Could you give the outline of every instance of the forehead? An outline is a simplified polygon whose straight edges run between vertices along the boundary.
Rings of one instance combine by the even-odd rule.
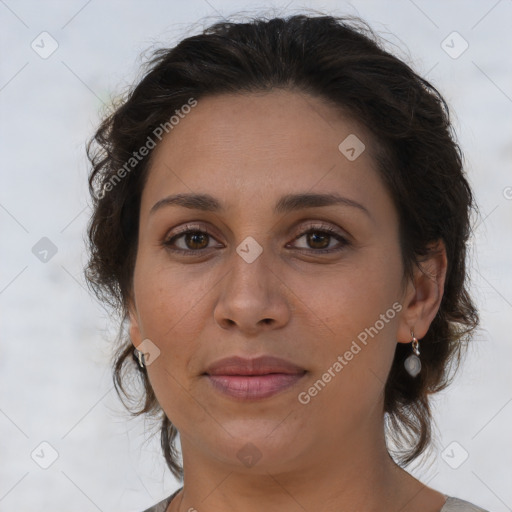
[[[323,100],[298,91],[278,90],[273,92],[217,95],[198,100],[197,105],[174,126],[153,151],[149,175],[143,195],[143,206],[152,207],[145,202],[157,200],[164,192],[203,192],[215,195],[228,205],[234,201],[234,194],[239,197],[264,199],[285,193],[311,191],[316,192],[337,191],[355,197],[376,196],[383,192],[372,152],[372,140],[363,125],[348,117]],[[361,153],[354,160],[353,153],[345,154],[347,147]]]
[[[316,157],[321,150],[329,149],[337,151],[340,143],[348,136],[357,132],[359,138],[368,140],[368,135],[364,127],[324,100],[299,91],[278,90],[270,92],[257,92],[241,94],[226,94],[206,97],[198,101],[197,106],[184,116],[158,146],[155,151],[154,158],[165,157],[165,153],[172,149],[173,156],[183,162],[196,159],[204,155],[228,157],[233,155],[244,161],[256,155],[259,160],[267,158],[289,159],[291,150]]]

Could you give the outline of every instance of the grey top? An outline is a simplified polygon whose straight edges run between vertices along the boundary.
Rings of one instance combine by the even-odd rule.
[[[446,496],[448,497],[443,507],[439,512],[489,512],[469,502],[453,497]],[[161,501],[152,507],[148,508],[143,512],[165,512],[171,501],[174,497],[181,489],[181,487],[170,496]]]

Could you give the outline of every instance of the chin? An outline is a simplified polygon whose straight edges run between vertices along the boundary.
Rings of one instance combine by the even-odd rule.
[[[279,431],[278,422],[272,422],[271,426],[267,420],[264,425],[259,427],[253,424],[252,428],[245,421],[244,425],[236,427],[233,422],[228,426],[224,425],[228,433],[221,439],[217,438],[212,440],[210,449],[225,461],[227,465],[235,465],[239,470],[241,466],[263,474],[269,472],[285,470],[288,464],[292,467],[297,464],[292,461],[298,456],[298,448],[300,447],[299,432]]]

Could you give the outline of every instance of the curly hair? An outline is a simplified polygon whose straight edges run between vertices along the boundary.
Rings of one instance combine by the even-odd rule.
[[[88,178],[94,209],[88,227],[89,262],[84,272],[89,285],[99,299],[115,309],[122,320],[112,364],[114,384],[121,400],[133,416],[147,413],[161,422],[161,444],[167,465],[176,478],[183,479],[183,472],[174,443],[178,432],[160,407],[145,371],[137,366],[131,342],[122,325],[127,319],[138,240],[138,226],[141,195],[150,165],[150,154],[138,160],[130,172],[119,172],[155,131],[192,98],[196,100],[214,95],[269,91],[275,88],[301,91],[323,99],[364,125],[376,140],[378,169],[399,215],[400,246],[405,278],[411,278],[415,267],[435,249],[434,242],[443,240],[448,263],[443,297],[438,311],[422,341],[422,372],[414,378],[405,371],[404,361],[410,351],[407,344],[398,343],[385,387],[384,412],[387,438],[393,441],[397,449],[388,449],[398,463],[407,465],[427,449],[432,439],[432,418],[429,396],[448,386],[479,321],[479,316],[468,290],[467,259],[468,239],[471,234],[471,213],[478,211],[463,166],[463,157],[452,128],[448,106],[439,92],[407,64],[384,49],[382,41],[365,22],[356,17],[310,16],[302,14],[286,17],[254,18],[246,22],[217,22],[196,35],[185,38],[173,48],[161,48],[153,52],[142,78],[106,116],[87,146],[87,155],[93,167]],[[139,376],[143,394],[130,395],[125,384],[135,374]],[[138,396],[137,407],[123,401],[123,396],[131,400]]]

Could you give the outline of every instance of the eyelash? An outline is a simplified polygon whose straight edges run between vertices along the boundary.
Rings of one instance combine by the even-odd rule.
[[[335,239],[342,244],[341,247],[328,249],[299,249],[299,252],[313,254],[323,254],[337,252],[342,250],[346,247],[350,245],[349,241],[334,230],[331,226],[325,225],[313,226],[308,229],[292,240],[296,241],[304,236],[312,233],[325,235]],[[215,238],[213,234],[209,232],[207,228],[202,228],[186,225],[184,230],[163,241],[162,245],[168,250],[174,253],[189,256],[198,256],[212,248],[195,249],[183,249],[172,247],[173,243],[180,238],[191,233],[208,235],[208,237]],[[197,253],[193,255],[192,253]]]

